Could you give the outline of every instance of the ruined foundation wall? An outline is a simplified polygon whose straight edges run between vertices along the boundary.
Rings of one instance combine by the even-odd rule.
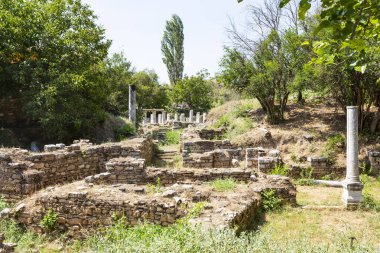
[[[40,222],[50,209],[59,216],[58,217],[56,228],[62,231],[68,231],[68,235],[73,235],[83,228],[88,229],[95,229],[102,226],[108,226],[114,223],[113,217],[125,217],[126,225],[136,225],[140,222],[148,222],[166,226],[173,223],[178,219],[185,215],[185,211],[174,203],[170,203],[158,202],[151,198],[142,200],[130,201],[132,200],[103,199],[90,196],[85,192],[71,192],[58,195],[48,195],[39,197],[35,203],[39,206],[39,210],[32,212],[24,210],[17,216],[17,220],[37,232],[42,232],[43,230],[40,225]]]
[[[181,183],[189,181],[199,181],[204,182],[211,181],[218,178],[234,178],[239,181],[243,181],[248,182],[252,172],[238,168],[226,169],[206,169],[201,171],[194,169],[188,169],[174,170],[158,168],[146,168],[144,159],[124,158],[117,158],[109,161],[106,165],[107,172],[88,177],[84,180],[88,183],[101,184],[141,184],[139,185],[148,184],[156,184],[158,177],[162,185],[170,185],[176,183]]]
[[[84,144],[86,145],[75,144],[53,152],[25,154],[20,157],[16,155],[11,156],[3,154],[3,158],[0,163],[0,195],[9,201],[16,201],[38,190],[51,185],[62,184],[82,179],[88,176],[97,174],[105,171],[105,163],[109,160],[116,157],[127,157],[144,158],[148,161],[151,161],[153,154],[153,145],[150,139],[139,138],[119,143],[110,143],[102,145],[94,145]],[[12,161],[19,161],[16,163]]]

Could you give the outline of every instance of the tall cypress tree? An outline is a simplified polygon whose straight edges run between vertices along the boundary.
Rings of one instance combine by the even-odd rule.
[[[183,62],[184,60],[184,43],[183,24],[179,16],[174,14],[170,20],[166,22],[166,26],[161,44],[163,45],[161,49],[163,56],[163,61],[167,68],[169,79],[171,84],[175,84],[183,78],[183,74],[184,66]]]

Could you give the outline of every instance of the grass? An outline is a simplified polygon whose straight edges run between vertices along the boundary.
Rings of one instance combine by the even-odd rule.
[[[237,184],[236,180],[232,178],[229,178],[225,179],[217,179],[213,181],[212,182],[211,184],[214,190],[221,192],[233,191],[236,188]]]
[[[212,126],[215,128],[225,127],[227,130],[223,138],[232,139],[248,131],[253,128],[254,122],[250,114],[250,111],[258,108],[258,104],[256,100],[240,100],[238,101],[231,102],[226,105],[219,107],[213,109],[209,114],[209,120],[213,119],[217,122]]]
[[[339,151],[339,146],[344,146],[345,144],[345,138],[340,134],[336,134],[328,137],[323,151],[322,154],[325,158],[326,157],[331,164],[335,164],[336,163],[337,155]]]
[[[271,170],[269,174],[276,175],[287,176],[289,172],[289,167],[285,164],[276,164],[274,168]]]
[[[61,250],[59,245],[49,242],[46,237],[36,235],[21,229],[14,223],[8,220],[0,220],[0,229],[9,241],[18,243],[17,252],[132,252],[234,252],[255,252],[259,253],[270,252],[276,253],[299,252],[380,252],[380,224],[379,213],[371,211],[356,211],[306,210],[298,208],[287,207],[280,211],[267,213],[265,217],[266,221],[258,231],[249,231],[236,236],[234,229],[205,229],[198,226],[194,227],[185,222],[178,222],[172,226],[164,227],[153,224],[147,224],[143,223],[134,227],[125,227],[121,219],[112,226],[101,230],[97,233],[81,241],[75,241],[68,244]],[[312,187],[298,187],[298,202],[306,201],[316,204],[324,204],[319,198],[338,197],[340,189],[314,186]],[[375,188],[375,192],[380,191],[379,181],[373,178],[369,178],[366,182],[369,190]],[[193,215],[199,215],[205,203],[201,202],[192,210]],[[355,238],[351,244],[351,238]]]

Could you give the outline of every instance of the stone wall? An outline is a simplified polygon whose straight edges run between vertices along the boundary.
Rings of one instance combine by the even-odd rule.
[[[116,157],[128,157],[143,158],[150,163],[153,156],[153,145],[151,139],[138,138],[118,143],[109,143],[101,145],[93,145],[87,142],[80,142],[53,152],[24,154],[20,156],[16,153],[0,155],[0,196],[10,201],[16,201],[40,189],[51,185],[62,184],[82,179],[88,176],[97,174],[105,171],[105,163],[109,160]]]
[[[229,140],[218,140],[214,141],[210,140],[190,140],[188,141],[184,141],[181,147],[181,151],[184,153],[203,153],[216,150],[217,149],[233,149],[235,148],[231,143]]]
[[[323,157],[308,157],[307,160],[309,166],[312,170],[312,176],[315,178],[320,178],[326,175],[328,175],[332,173],[332,167],[329,165],[328,160],[327,158]]]
[[[371,168],[371,174],[374,176],[378,176],[380,171],[380,152],[378,151],[368,151],[367,153],[369,164]]]
[[[218,178],[234,178],[239,181],[249,181],[251,174],[249,171],[239,168],[225,169],[204,169],[206,170],[188,169],[174,170],[158,168],[146,168],[144,159],[126,158],[117,158],[109,161],[106,165],[107,172],[92,176],[86,177],[85,181],[88,183],[99,184],[137,184],[141,185],[146,184],[156,184],[158,177],[162,185],[168,185],[176,183],[183,183],[189,181],[199,181],[204,182],[211,181]]]
[[[171,201],[165,201],[157,202],[153,196],[149,197],[145,195],[143,200],[138,193],[128,193],[135,196],[135,200],[118,198],[103,198],[88,194],[87,192],[63,192],[60,194],[47,194],[38,197],[35,204],[39,210],[20,210],[17,220],[37,232],[44,232],[39,223],[50,209],[59,216],[55,228],[62,231],[67,231],[69,236],[76,234],[82,229],[92,229],[113,224],[115,216],[119,218],[124,217],[126,225],[135,225],[144,221],[165,226],[174,223],[174,221],[184,216],[185,212],[182,208]],[[119,192],[119,195],[126,195],[126,193]]]

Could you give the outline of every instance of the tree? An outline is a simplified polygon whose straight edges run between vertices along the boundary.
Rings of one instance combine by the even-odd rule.
[[[22,98],[24,111],[31,117],[39,122],[43,128],[46,137],[59,141],[67,141],[82,135],[92,126],[103,119],[105,114],[104,109],[107,92],[102,83],[102,72],[99,64],[106,58],[110,42],[104,39],[104,31],[96,22],[96,17],[87,5],[83,5],[80,0],[53,0],[49,1],[29,0],[14,1],[10,0],[0,1],[0,64],[0,97],[11,95]]]
[[[106,110],[111,113],[115,115],[126,115],[128,111],[129,86],[132,81],[132,77],[134,74],[134,69],[132,66],[131,62],[126,59],[123,53],[117,53],[112,55],[112,57],[108,58],[104,61],[104,83],[108,91],[107,93]]]
[[[184,44],[183,23],[178,15],[173,15],[171,20],[166,22],[166,26],[161,44],[162,45],[161,49],[163,56],[163,61],[167,68],[169,79],[171,84],[175,84],[183,78],[183,74],[184,66],[183,62],[184,60]]]
[[[170,92],[171,101],[178,105],[184,105],[191,109],[201,111],[206,111],[210,109],[212,104],[212,88],[210,83],[206,79],[209,74],[205,71],[201,71],[196,75],[191,77],[185,76],[183,79],[172,86]]]

